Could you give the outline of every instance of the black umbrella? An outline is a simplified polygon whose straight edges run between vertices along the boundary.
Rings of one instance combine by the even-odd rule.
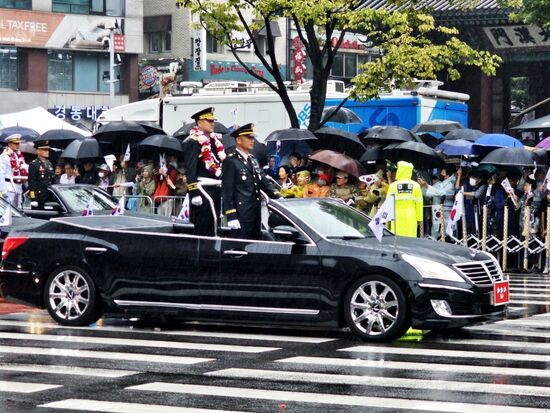
[[[350,109],[343,107],[338,108],[334,106],[324,108],[321,119],[321,123],[330,122],[346,124],[353,123],[362,123],[361,118]]]
[[[544,149],[536,149],[532,151],[534,160],[537,164],[538,165],[550,165],[550,159],[549,155],[548,150]]]
[[[512,130],[523,131],[529,130],[530,131],[540,131],[545,132],[550,131],[550,115],[549,115],[530,121],[518,126],[511,128]]]
[[[306,129],[288,128],[274,131],[269,134],[265,140],[265,142],[278,141],[307,140],[316,140],[317,138],[312,132]]]
[[[415,133],[428,132],[434,132],[439,133],[448,132],[457,129],[462,129],[463,127],[459,122],[446,120],[437,119],[423,122],[418,124],[410,130]]]
[[[114,143],[123,138],[135,140],[140,140],[149,134],[146,128],[137,122],[129,121],[112,121],[99,127],[94,136],[98,141],[103,142]]]
[[[423,143],[419,142],[405,142],[400,144],[394,144],[389,147],[384,148],[384,154],[387,159],[395,163],[399,161],[406,161],[411,163],[418,169],[424,170],[441,166],[444,163],[435,150]]]
[[[486,134],[480,130],[474,129],[464,128],[462,129],[456,129],[448,132],[443,138],[445,140],[457,140],[461,139],[473,142],[477,139]]]
[[[318,139],[310,142],[310,146],[315,150],[326,149],[345,154],[353,158],[358,159],[363,155],[366,150],[366,148],[356,134],[336,128],[322,127],[314,132]]]
[[[173,136],[182,139],[186,138],[189,134],[192,128],[196,126],[196,122],[192,122],[184,125],[175,132],[174,132]],[[229,131],[223,124],[215,120],[214,125],[214,133],[218,133],[223,135],[228,133]]]
[[[535,163],[535,160],[532,152],[522,148],[499,148],[494,150],[486,156],[483,159],[480,163],[483,164],[490,164],[504,166],[533,167]]]
[[[79,140],[84,139],[84,136],[81,134],[72,130],[64,129],[53,129],[43,133],[40,137],[41,141],[45,140],[49,141],[49,146],[56,148],[66,148],[69,143],[75,140]]]
[[[359,160],[361,163],[366,164],[375,163],[380,160],[383,160],[384,158],[382,145],[371,145]]]
[[[367,144],[376,144],[385,145],[397,142],[420,141],[420,138],[414,133],[402,127],[396,126],[375,126],[363,132],[360,136]]]
[[[19,126],[14,126],[10,127],[0,129],[0,140],[5,143],[5,139],[11,135],[16,134],[20,134],[23,141],[31,142],[35,140],[40,137],[39,133],[33,129],[25,127]]]
[[[78,160],[88,158],[97,158],[101,157],[101,152],[98,141],[92,137],[88,137],[81,140],[76,140],[70,143],[60,156],[63,158]]]
[[[158,134],[147,137],[137,145],[143,148],[153,148],[161,152],[165,151],[169,151],[181,153],[182,149],[181,141],[174,137],[167,135]]]
[[[267,150],[266,145],[260,142],[254,137],[254,144],[253,148],[251,152],[258,161],[262,167],[267,165]],[[235,138],[228,133],[223,136],[223,141],[224,151],[228,154],[235,152],[236,148]]]
[[[140,122],[139,124],[146,130],[148,134],[153,135],[166,135],[166,133],[158,124],[151,122]]]

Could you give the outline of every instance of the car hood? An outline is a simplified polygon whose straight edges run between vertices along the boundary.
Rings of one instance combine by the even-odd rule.
[[[489,259],[486,254],[476,250],[448,243],[437,241],[407,237],[398,237],[396,245],[397,255],[407,254],[412,255],[442,263],[447,265],[475,261],[485,261]],[[347,240],[331,239],[330,241],[343,246],[347,248],[352,247],[359,248],[364,250],[385,252],[392,254],[394,247],[394,236],[383,236],[382,242],[378,242],[376,238],[372,237],[355,240]]]

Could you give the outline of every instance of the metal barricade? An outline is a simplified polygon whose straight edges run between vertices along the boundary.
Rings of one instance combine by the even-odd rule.
[[[112,197],[118,200],[124,198],[125,209],[129,211],[133,211],[142,213],[146,213],[155,214],[155,205],[152,198],[150,196],[142,195],[124,195]]]
[[[179,215],[185,199],[185,196],[156,196],[153,200],[156,207],[156,214],[171,217]]]

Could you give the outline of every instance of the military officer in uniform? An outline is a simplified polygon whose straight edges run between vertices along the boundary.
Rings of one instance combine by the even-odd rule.
[[[37,157],[34,161],[32,161],[29,167],[28,184],[31,201],[37,202],[37,207],[42,210],[47,199],[47,191],[49,186],[52,185],[54,178],[54,169],[51,163],[48,159],[49,155],[49,141],[42,141],[40,142],[35,142],[35,146]]]
[[[210,107],[195,113],[191,118],[195,120],[196,126],[192,128],[188,136],[183,142],[184,158],[188,183],[188,189],[191,203],[190,208],[190,220],[195,225],[195,235],[215,235],[213,212],[210,203],[202,196],[198,188],[201,178],[220,179],[222,163],[226,156],[220,134],[214,133],[214,108]],[[203,188],[213,200],[216,215],[220,215],[221,207],[221,194],[219,186],[204,186]]]
[[[21,141],[21,134],[12,134],[5,139],[7,146],[0,156],[0,167],[3,177],[2,193],[13,206],[20,208],[22,204],[23,185],[27,178],[29,165],[27,165],[19,148]]]
[[[222,199],[226,216],[228,220],[228,225],[231,229],[232,237],[244,239],[261,239],[261,189],[271,197],[278,198],[282,195],[277,191],[271,180],[267,178],[258,161],[250,152],[254,145],[253,124],[247,124],[235,130],[231,134],[236,140],[236,151],[228,156],[223,164],[222,183]]]

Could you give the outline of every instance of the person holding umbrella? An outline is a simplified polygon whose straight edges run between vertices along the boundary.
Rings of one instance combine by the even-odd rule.
[[[260,190],[265,191],[271,198],[280,198],[281,194],[276,189],[271,180],[266,177],[257,160],[251,153],[254,143],[253,124],[247,124],[233,131],[231,135],[235,137],[236,151],[228,156],[223,164],[222,185],[222,194],[225,213],[233,237],[243,239],[261,239],[261,197]]]
[[[215,235],[214,220],[211,209],[201,195],[198,186],[200,178],[220,179],[222,172],[222,163],[226,157],[221,135],[214,133],[214,124],[215,120],[213,107],[209,107],[198,112],[190,117],[196,121],[196,126],[192,128],[188,136],[183,142],[183,150],[187,173],[189,194],[191,202],[190,209],[190,218],[195,227],[195,235]],[[219,187],[207,186],[205,190],[214,202],[216,213],[220,210],[221,195]]]
[[[28,175],[29,165],[26,164],[22,153],[19,149],[22,138],[20,134],[12,134],[5,139],[7,146],[0,157],[0,165],[4,178],[6,189],[5,195],[6,193],[9,203],[16,207],[20,208],[22,204],[22,189],[24,181],[16,178],[21,177],[25,177]]]
[[[48,188],[53,183],[54,175],[54,169],[51,163],[48,159],[49,155],[49,141],[44,141],[35,143],[37,158],[29,165],[28,184],[31,203],[31,207],[36,207],[39,209],[43,209],[47,198]],[[36,202],[35,206],[31,202]]]

